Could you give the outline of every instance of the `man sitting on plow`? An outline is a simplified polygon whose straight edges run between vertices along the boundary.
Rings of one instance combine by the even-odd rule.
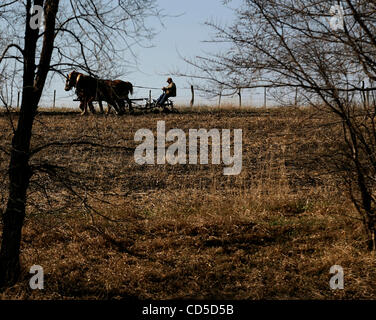
[[[168,108],[165,106],[164,105],[168,98],[172,97],[176,97],[176,86],[172,79],[172,78],[168,77],[167,82],[169,84],[167,87],[163,87],[162,89],[164,92],[159,98],[156,103],[156,106],[159,107],[163,107],[165,111]]]

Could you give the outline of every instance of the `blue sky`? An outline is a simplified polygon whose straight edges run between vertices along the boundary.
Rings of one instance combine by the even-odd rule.
[[[181,59],[180,55],[190,58],[194,57],[210,50],[221,50],[212,45],[202,42],[209,39],[212,31],[209,27],[204,25],[204,22],[214,19],[222,24],[229,23],[233,20],[233,14],[231,10],[222,5],[220,0],[197,0],[183,1],[159,0],[160,6],[168,13],[172,15],[179,15],[178,17],[166,18],[164,22],[164,26],[154,41],[155,47],[145,50],[139,50],[139,68],[141,72],[137,72],[132,75],[133,82],[142,86],[153,87],[160,87],[165,85],[166,77],[164,74],[178,70],[185,71],[188,67],[185,62]],[[175,77],[171,75],[179,88],[177,100],[188,103],[190,99],[190,90],[181,90],[189,86],[189,79]],[[241,2],[240,0],[233,0],[231,6],[235,6]],[[155,90],[152,95],[159,95],[161,91]],[[138,90],[138,92],[142,95],[142,90]],[[198,96],[196,100],[201,100]]]
[[[159,7],[167,14],[177,17],[168,17],[163,20],[164,27],[154,20],[155,28],[159,32],[152,42],[153,48],[135,48],[138,60],[138,69],[121,79],[132,82],[135,86],[152,87],[160,88],[166,85],[166,77],[164,74],[169,73],[175,70],[187,71],[187,65],[181,58],[179,54],[189,58],[193,58],[206,52],[212,52],[223,49],[203,42],[210,39],[213,32],[210,28],[203,24],[209,20],[214,20],[222,24],[231,23],[234,17],[232,11],[228,8],[224,6],[220,0],[192,0],[188,1],[178,0],[158,0]],[[57,89],[57,105],[68,106],[72,106],[72,97],[62,89],[64,85],[60,80],[53,82],[42,101],[41,105],[48,105],[48,101],[51,101],[51,96],[54,89]],[[178,97],[175,99],[177,103],[188,104],[190,99],[190,91],[181,89],[189,87],[189,79],[175,77],[171,74],[178,88]],[[134,98],[148,97],[149,90],[136,88]],[[209,102],[204,98],[196,97],[196,104],[203,104]],[[240,6],[241,0],[232,0],[229,6],[234,7]],[[152,91],[153,98],[157,98],[162,93],[161,89]],[[232,99],[236,102],[237,98]],[[243,100],[247,100],[245,96]]]

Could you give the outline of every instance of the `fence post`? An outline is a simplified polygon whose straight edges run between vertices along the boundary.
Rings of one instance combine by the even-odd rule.
[[[365,83],[366,82],[362,81],[362,97],[364,101],[364,105],[367,105],[367,95],[365,91],[366,91],[365,88]]]
[[[295,99],[295,107],[297,107],[298,103],[298,89],[296,86]]]
[[[222,94],[222,89],[219,94],[219,100],[218,105],[220,108],[221,104]]]
[[[267,91],[265,86],[264,88],[264,108],[268,107],[267,106]]]
[[[149,90],[149,105],[151,105],[152,99],[151,93],[152,94],[151,90]]]
[[[242,105],[241,92],[241,88],[238,88],[239,102],[239,107],[243,106]]]
[[[371,103],[373,107],[375,103],[375,101],[374,90],[371,90],[370,94],[371,96]],[[369,81],[370,85],[370,88],[373,89],[373,80],[370,79]]]
[[[55,109],[56,103],[56,90],[54,90],[53,106],[53,109]]]
[[[194,97],[195,99],[194,92],[194,88],[192,84],[191,86],[191,95],[192,95],[190,103],[190,107],[193,107],[194,103]]]
[[[19,107],[20,97],[20,93],[18,90],[17,99],[17,110]]]

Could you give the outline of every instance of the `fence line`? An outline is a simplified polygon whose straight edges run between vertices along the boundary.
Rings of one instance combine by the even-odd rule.
[[[217,94],[218,100],[218,106],[220,106],[223,101],[223,97],[231,97],[238,96],[238,102],[240,108],[242,106],[245,99],[242,98],[246,97],[249,98],[245,100],[249,100],[256,96],[261,95],[261,93],[254,92],[250,94],[250,93],[245,92],[245,89],[251,89],[247,88],[240,88],[233,94],[223,94],[223,90]],[[191,95],[189,105],[194,107],[195,99],[195,91],[209,92],[207,90],[196,87],[192,85],[188,88],[184,87],[182,88],[178,88],[178,91],[190,91]],[[58,100],[68,98],[65,96],[60,96],[62,95],[57,96],[55,89],[52,93],[44,93],[41,100],[48,100],[52,101],[53,108]],[[149,90],[148,95],[149,101],[151,98],[151,90],[161,90],[161,88],[142,86],[134,85],[133,87],[135,88]],[[267,100],[266,94],[264,95],[264,107]],[[74,93],[71,93],[70,96],[74,96]],[[189,99],[188,95],[186,98]]]
[[[222,90],[216,95],[218,98],[218,106],[221,106],[222,101],[224,96],[233,97],[238,96],[239,106],[240,108],[244,101],[243,97],[247,97],[247,100],[254,100],[253,98],[262,94],[261,92],[255,92],[249,93],[245,91],[245,89],[249,89],[247,91],[254,90],[252,89],[239,87],[235,93],[231,94],[224,94]],[[52,93],[46,92],[42,95],[41,103],[44,99],[44,104],[49,104],[48,99],[52,104],[53,108],[57,107],[55,102],[66,98],[68,97],[61,95],[57,96],[57,91],[56,89],[51,92]],[[191,106],[193,106],[195,102],[195,91],[205,92],[210,93],[206,90],[192,85],[190,87],[186,87],[178,88],[178,90],[191,91],[191,98],[189,104]],[[151,90],[161,90],[161,88],[142,86],[134,85],[135,88],[144,89],[148,89],[149,101],[151,98]],[[268,102],[267,91],[267,87],[264,87],[264,102],[263,106],[266,107]],[[20,106],[20,96],[21,92],[19,90],[17,93],[17,108],[21,107]],[[296,90],[295,98],[296,99],[292,98],[297,105],[297,100],[298,90]],[[215,98],[215,93],[213,93],[213,98]],[[74,95],[73,92],[70,96]],[[190,98],[186,95],[187,99]],[[260,101],[262,99],[257,99]],[[256,104],[259,105],[259,103]]]

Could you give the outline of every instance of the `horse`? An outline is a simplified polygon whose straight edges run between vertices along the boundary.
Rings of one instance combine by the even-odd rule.
[[[77,92],[76,91],[77,96],[77,100],[74,101],[79,101],[81,102],[79,108],[82,110],[80,111],[84,111],[84,107],[83,102],[85,99],[85,98],[84,94]],[[103,103],[102,100],[97,100],[96,102],[98,103],[100,111],[101,114],[105,114],[104,113]],[[96,113],[95,109],[93,105],[93,103],[95,100],[91,101],[89,101],[88,104],[89,107],[91,112],[94,114]]]
[[[104,80],[109,89],[109,93],[111,97],[115,100],[119,108],[124,111],[125,109],[125,105],[124,100],[127,101],[128,106],[131,113],[135,112],[134,111],[131,100],[129,98],[129,94],[133,94],[133,84],[127,81],[117,80]],[[108,108],[107,113],[109,113],[111,109],[112,104],[116,110],[115,105],[110,103],[109,105],[108,103]]]
[[[112,105],[115,109],[118,115],[125,112],[125,105],[124,100],[127,101],[130,111],[133,112],[132,103],[128,96],[129,94],[133,94],[133,86],[130,82],[126,82],[121,80],[104,80],[85,75],[76,71],[72,71],[66,78],[65,91],[70,91],[74,86],[76,89],[76,93],[80,101],[80,108],[82,111],[81,116],[87,113],[88,104],[90,109],[94,114],[95,110],[92,101],[98,101],[102,113],[103,111],[102,101],[106,101],[108,104],[107,114],[111,109]]]

